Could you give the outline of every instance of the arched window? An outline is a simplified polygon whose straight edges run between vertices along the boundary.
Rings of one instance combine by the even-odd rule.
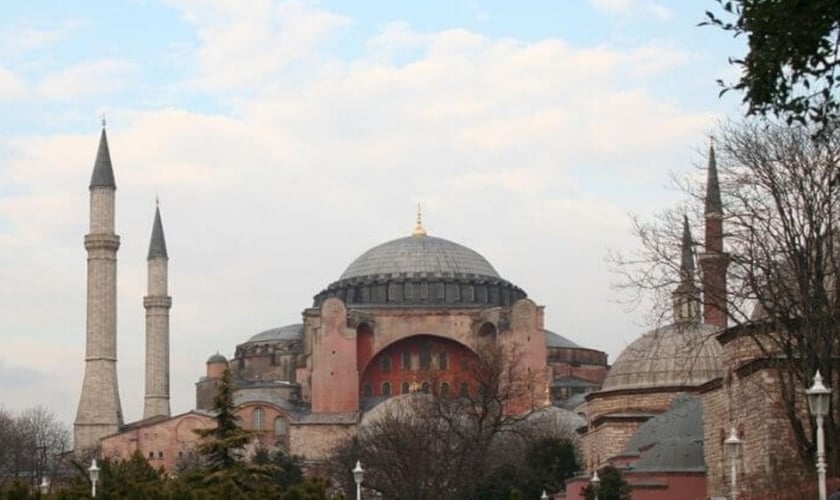
[[[279,416],[274,419],[274,433],[276,437],[283,437],[288,433],[288,428],[286,420],[282,417]]]
[[[469,397],[469,387],[467,383],[463,381],[460,385],[459,392],[459,396],[465,398]]]
[[[263,408],[257,407],[259,408],[254,409],[252,413],[252,428],[255,430],[264,430],[264,425],[265,413]]]
[[[372,388],[370,384],[366,383],[364,384],[363,385],[363,397],[371,397],[372,395]]]
[[[382,357],[382,359],[381,364],[383,373],[391,373],[391,359],[390,355],[386,355]]]
[[[440,386],[440,395],[443,397],[449,397],[450,393],[450,388],[448,383],[447,382],[443,382]]]
[[[386,381],[382,385],[382,395],[385,396],[391,396],[391,383]]]
[[[420,347],[420,352],[419,356],[420,366],[421,370],[429,370],[431,367],[431,346],[427,343],[426,343]]]
[[[401,392],[402,394],[406,394],[410,393],[410,386],[409,382],[403,382],[401,386]]]
[[[412,369],[411,356],[411,352],[409,351],[404,351],[402,355],[402,370],[405,371],[409,371]]]
[[[425,393],[429,393],[430,391],[430,386],[429,382],[423,382],[421,388],[422,392]]]
[[[439,353],[438,361],[438,365],[440,370],[447,370],[448,368],[448,359],[446,351],[443,351]]]

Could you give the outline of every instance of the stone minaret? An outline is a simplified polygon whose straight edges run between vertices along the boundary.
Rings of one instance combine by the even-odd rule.
[[[699,292],[695,282],[695,269],[694,256],[692,248],[692,239],[687,216],[684,216],[683,231],[681,247],[680,283],[672,295],[674,323],[698,323],[700,318],[700,307]]]
[[[115,233],[115,192],[116,188],[105,129],[104,121],[98,150],[90,184],[90,230],[84,241],[88,256],[87,275],[87,313],[85,375],[74,427],[74,447],[79,452],[98,446],[100,438],[117,432],[123,423],[116,371],[116,308],[117,252],[121,240]]]
[[[172,301],[167,293],[168,269],[168,257],[159,207],[156,206],[155,215],[147,260],[148,264],[148,295],[144,297],[144,306],[146,310],[146,347],[144,419],[155,416],[170,416],[169,387],[169,311]]]
[[[705,248],[699,259],[703,275],[703,314],[704,322],[722,328],[726,328],[728,319],[726,273],[729,262],[729,255],[723,251],[722,205],[716,163],[714,147],[712,143],[709,151],[707,183],[705,205]]]

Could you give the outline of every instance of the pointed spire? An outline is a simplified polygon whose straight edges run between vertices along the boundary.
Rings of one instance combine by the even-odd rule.
[[[98,150],[92,175],[89,188],[100,187],[104,187],[116,189],[114,175],[110,155],[105,127],[105,121],[103,117],[101,135]]]
[[[158,258],[168,259],[168,257],[163,229],[158,200],[156,198],[156,206],[155,215],[152,232],[147,260]]]
[[[417,209],[417,214],[416,225],[412,232],[412,236],[425,236],[428,234],[422,224],[422,217],[421,206],[418,202]]]
[[[711,135],[710,142],[707,172],[707,180],[705,206],[705,215],[709,215],[714,214],[718,215],[722,214],[722,204],[716,162],[714,146],[714,137]]]
[[[681,247],[682,254],[681,261],[681,273],[685,276],[689,276],[693,277],[695,270],[695,266],[692,245],[693,243],[688,220],[687,215],[684,215],[682,240]]]
[[[695,283],[695,270],[694,255],[692,245],[693,243],[687,216],[684,215],[681,248],[680,281],[672,296],[672,306],[675,323],[694,323],[700,320],[700,312],[699,291]]]

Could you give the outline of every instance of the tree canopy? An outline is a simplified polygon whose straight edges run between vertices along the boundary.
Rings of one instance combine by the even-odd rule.
[[[730,58],[730,62],[742,70],[739,80],[734,83],[720,82],[726,90],[742,91],[750,114],[770,114],[784,118],[790,122],[820,124],[820,130],[840,116],[840,74],[838,74],[840,42],[840,3],[836,0],[716,0],[722,13],[706,11],[706,20],[700,24],[715,26],[736,36],[747,36],[749,49],[745,56]]]

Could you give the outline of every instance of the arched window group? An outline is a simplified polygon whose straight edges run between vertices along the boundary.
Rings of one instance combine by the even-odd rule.
[[[263,430],[265,422],[265,413],[264,408],[258,407],[253,410],[252,415],[252,429],[257,430]]]

